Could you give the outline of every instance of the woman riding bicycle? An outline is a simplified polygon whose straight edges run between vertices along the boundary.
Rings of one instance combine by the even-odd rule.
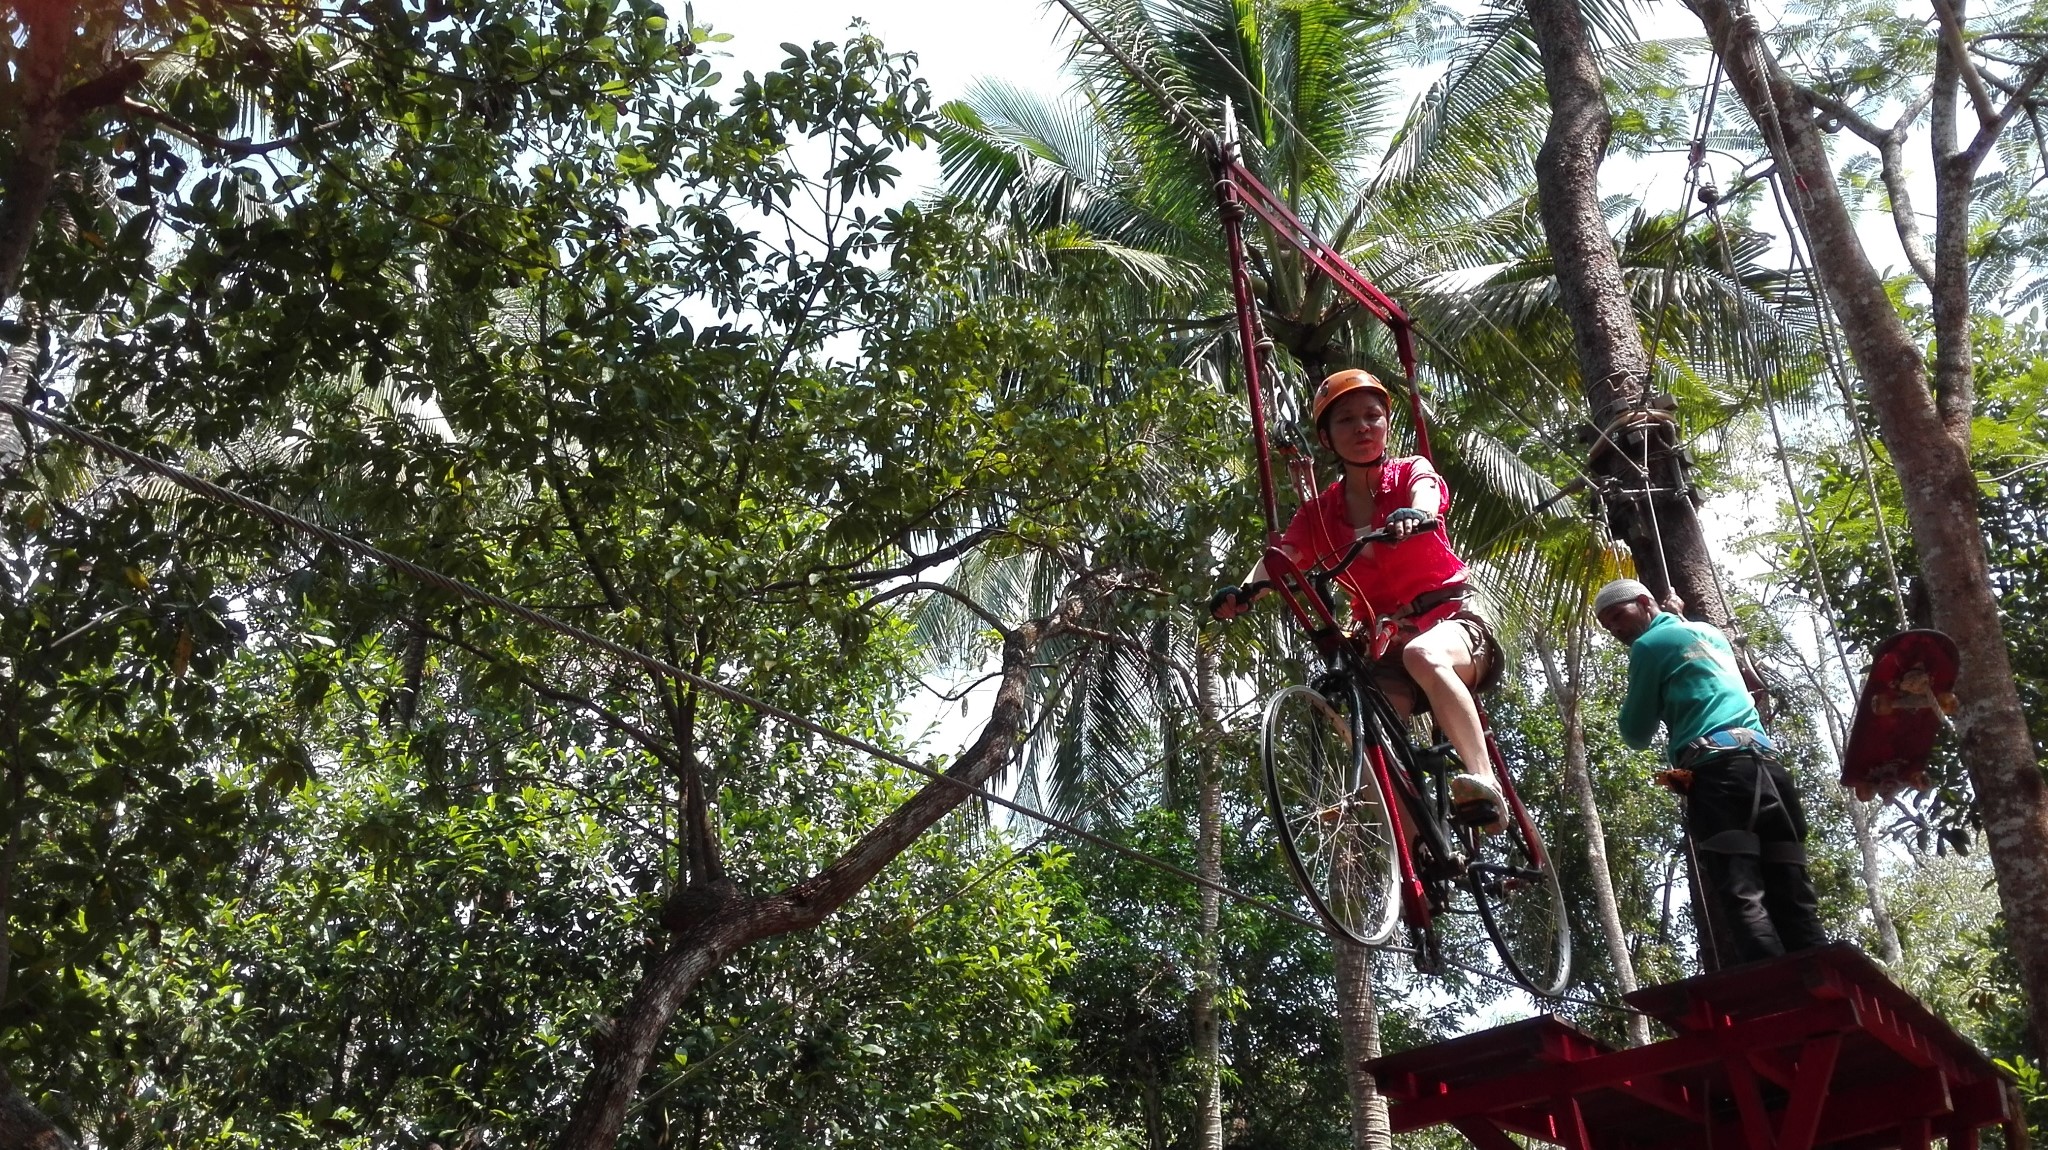
[[[1383,384],[1368,372],[1351,368],[1331,374],[1319,387],[1311,410],[1319,441],[1341,461],[1341,477],[1295,513],[1280,544],[1299,567],[1335,564],[1361,535],[1383,529],[1395,542],[1369,544],[1338,578],[1356,602],[1370,603],[1381,618],[1361,621],[1367,628],[1390,623],[1394,636],[1373,670],[1380,687],[1404,717],[1423,703],[1459,757],[1464,773],[1451,780],[1452,797],[1459,819],[1493,833],[1501,828],[1505,807],[1494,776],[1473,691],[1490,689],[1500,678],[1502,656],[1490,626],[1473,608],[1466,567],[1451,550],[1443,522],[1450,505],[1449,489],[1425,457],[1386,457],[1393,399]],[[1237,586],[1220,589],[1211,603],[1212,616],[1223,621],[1243,613],[1267,588],[1263,559],[1245,579],[1250,595]]]

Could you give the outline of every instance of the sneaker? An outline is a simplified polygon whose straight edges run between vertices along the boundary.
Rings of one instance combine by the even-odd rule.
[[[1506,805],[1499,789],[1489,778],[1462,773],[1449,780],[1454,816],[1461,823],[1476,827],[1489,836],[1500,834],[1505,826],[1504,814]]]

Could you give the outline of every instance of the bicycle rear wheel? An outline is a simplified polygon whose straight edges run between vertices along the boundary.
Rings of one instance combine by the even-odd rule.
[[[1478,836],[1477,855],[1466,874],[1485,928],[1509,973],[1524,987],[1539,996],[1553,997],[1561,993],[1569,982],[1571,949],[1566,907],[1554,862],[1531,821],[1525,834],[1523,821],[1510,810],[1503,833],[1497,836]]]
[[[1345,937],[1364,945],[1379,945],[1391,938],[1399,922],[1399,859],[1395,819],[1373,773],[1367,769],[1359,700],[1355,686],[1346,680],[1326,692],[1306,686],[1290,686],[1273,696],[1266,709],[1261,747],[1268,801],[1284,856],[1301,890],[1320,916]]]

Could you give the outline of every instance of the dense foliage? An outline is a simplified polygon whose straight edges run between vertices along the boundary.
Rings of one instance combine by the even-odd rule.
[[[944,707],[926,678],[979,679],[1025,620],[1063,624],[1027,668],[1022,791],[1141,851],[1195,870],[1203,788],[1219,791],[1220,878],[1259,898],[1295,905],[1255,788],[1258,692],[1303,670],[1274,620],[1202,632],[1189,608],[1258,541],[1237,404],[1219,378],[1194,245],[1212,241],[1188,165],[1104,167],[1104,186],[1046,185],[1100,209],[1086,219],[1002,217],[896,187],[898,152],[930,144],[941,125],[912,61],[863,36],[789,49],[773,72],[721,77],[710,31],[648,0],[491,3],[184,5],[13,6],[0,25],[1,96],[25,92],[59,23],[65,84],[108,87],[64,126],[46,208],[0,219],[34,240],[7,300],[8,386],[48,412],[830,727],[940,764],[958,748],[915,741]],[[649,973],[688,937],[693,896],[710,878],[765,895],[827,870],[912,801],[922,780],[802,729],[33,434],[0,470],[0,1076],[85,1145],[528,1146],[558,1137]],[[663,1027],[624,1124],[624,1145],[1192,1146],[1204,1076],[1189,1021],[1202,970],[1214,968],[1227,1144],[1332,1148],[1352,1141],[1329,942],[1255,906],[1226,903],[1212,938],[1184,880],[968,805],[943,816],[822,926],[758,941],[704,976]],[[1385,157],[1384,209],[1366,256],[1401,267],[1471,362],[1443,371],[1462,519],[1498,539],[1548,486],[1570,416],[1534,382],[1504,398],[1480,384],[1511,350],[1502,326],[1563,371],[1527,198],[1525,137],[1479,130],[1493,110],[1535,127],[1512,20],[1477,18],[1438,108],[1471,98],[1463,119],[1411,123]],[[1612,735],[1619,653],[1591,659],[1584,716],[1623,919],[1644,980],[1680,975],[1691,960],[1674,807]],[[2023,1053],[2015,992],[1969,864],[1937,859],[1893,875],[1917,987],[2003,1057]],[[1278,56],[1327,42],[1375,61],[1353,73],[1318,55],[1293,114],[1326,113],[1332,152],[1374,138],[1387,66],[1440,60],[1446,12],[1314,2],[1269,11]],[[2002,584],[2022,635],[2040,578],[2039,341],[2016,325],[1985,353],[1987,507]],[[1615,995],[1586,889],[1585,835],[1560,776],[1566,735],[1533,673],[1509,683],[1494,718],[1568,876],[1586,1001]],[[1393,955],[1376,959],[1380,1042],[1394,1050],[1527,1010],[1523,996],[1477,976],[1419,977]],[[1608,555],[1565,520],[1514,537],[1487,569],[1530,632]],[[1787,696],[1827,896],[1842,934],[1864,931],[1851,853],[1802,697]],[[1864,640],[1881,620],[1846,463],[1817,460],[1842,547],[1826,555]],[[1262,113],[1258,162],[1299,168],[1316,212],[1341,216],[1340,172]],[[1660,316],[1714,277],[1659,266],[1670,227],[1637,218],[1625,243]],[[1654,138],[1677,97],[1664,53],[1616,60],[1649,109],[1627,131]],[[1717,327],[1685,329],[1684,386],[1709,394],[1737,371]],[[34,144],[26,101],[0,100],[0,161],[19,169]],[[1344,326],[1291,332],[1314,355],[1376,354],[1375,337]],[[1200,714],[1196,644],[1220,647],[1219,707]],[[1476,294],[1429,282],[1478,260],[1512,267]],[[1156,122],[1102,145],[1120,163],[1169,140]],[[1275,300],[1311,319],[1321,289],[1274,277]],[[1111,245],[1079,225],[1155,215]],[[2041,696],[2040,644],[2020,645],[2024,691]],[[1492,968],[1477,933],[1450,939],[1454,958]],[[1614,1011],[1577,1003],[1578,1022],[1618,1034]],[[1493,430],[1508,403],[1536,422]]]

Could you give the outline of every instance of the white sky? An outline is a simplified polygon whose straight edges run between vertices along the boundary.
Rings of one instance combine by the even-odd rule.
[[[716,32],[731,33],[735,39],[713,47],[714,59],[729,80],[748,70],[758,74],[778,67],[786,55],[779,46],[787,41],[808,48],[814,41],[844,41],[852,21],[858,17],[891,50],[917,53],[919,74],[928,82],[938,103],[961,97],[971,82],[984,77],[1004,79],[1031,90],[1052,93],[1067,86],[1059,71],[1066,39],[1060,23],[1040,0],[987,0],[979,5],[935,0],[805,0],[699,0],[693,5],[698,21]],[[936,153],[928,149],[898,158],[905,177],[897,191],[912,195],[937,182]]]

